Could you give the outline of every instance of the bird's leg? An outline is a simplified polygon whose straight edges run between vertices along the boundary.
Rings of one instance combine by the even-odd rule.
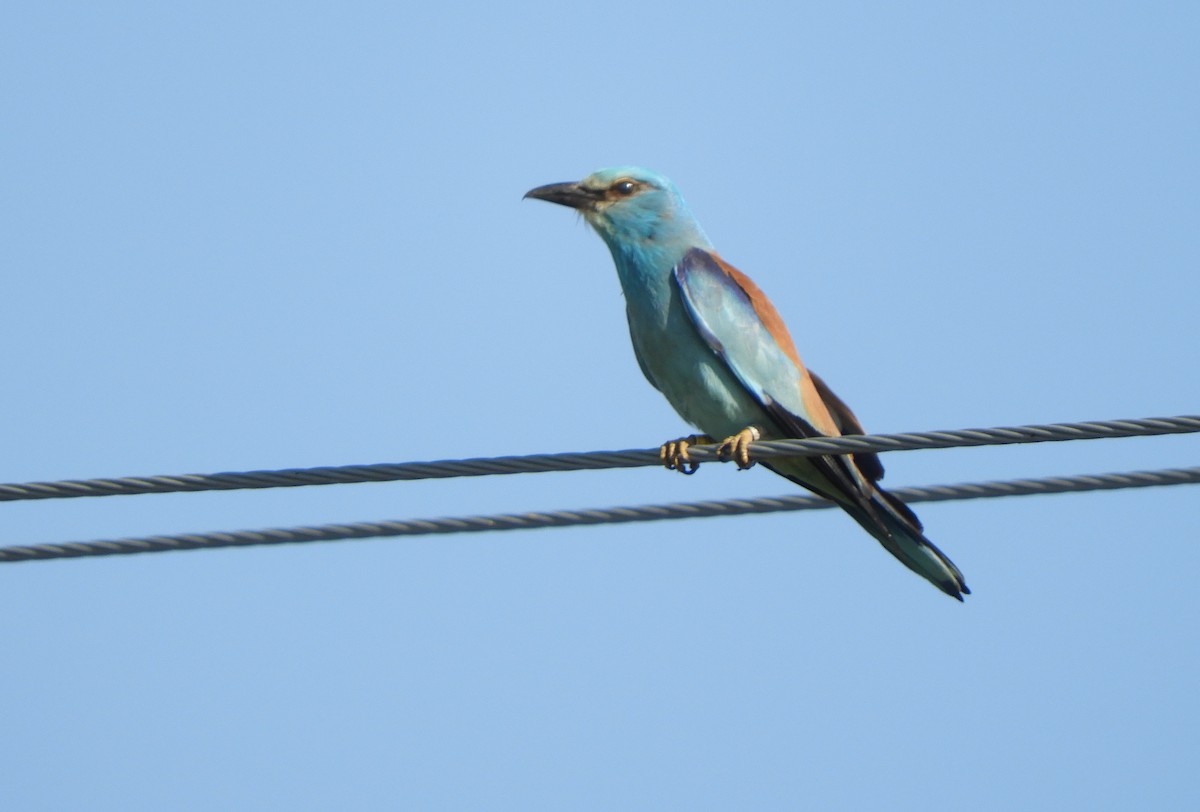
[[[675,470],[686,475],[694,474],[700,464],[691,460],[688,452],[689,446],[710,444],[714,442],[712,438],[706,435],[692,435],[685,438],[681,438],[665,443],[661,446],[659,455],[662,463],[668,470]]]
[[[755,464],[750,455],[749,448],[750,444],[759,440],[761,436],[757,428],[750,426],[731,436],[724,439],[717,449],[718,458],[723,461],[735,461],[740,470],[747,470]]]

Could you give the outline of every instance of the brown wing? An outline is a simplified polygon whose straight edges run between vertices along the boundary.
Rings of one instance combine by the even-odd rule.
[[[815,373],[809,370],[809,374],[822,400],[825,404],[841,434],[866,434],[865,429],[846,403],[832,391],[826,383]],[[884,478],[884,469],[877,454],[869,452],[862,452],[852,455],[855,465],[865,478],[874,483]]]
[[[817,390],[842,434],[863,434],[867,433],[848,405],[837,396],[820,377],[810,370],[809,374]],[[852,456],[855,466],[873,485],[884,477],[884,469],[877,454],[870,452],[860,452]],[[875,491],[883,498],[918,531],[923,530],[923,525],[913,511],[898,498],[880,488]]]

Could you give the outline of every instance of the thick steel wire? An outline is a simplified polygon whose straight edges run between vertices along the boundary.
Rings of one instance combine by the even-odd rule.
[[[629,450],[547,454],[405,463],[392,463],[207,474],[166,475],[8,484],[0,484],[0,501],[11,501],[160,493],[274,488],[593,469],[624,468],[660,465],[657,449],[633,449]],[[812,456],[831,453],[875,452],[1098,439],[1200,432],[1200,416],[1171,417],[1049,424],[991,428],[758,442],[750,447],[756,459],[786,456]],[[697,462],[715,461],[715,446],[692,446],[690,453]]]
[[[54,544],[0,547],[0,563],[183,550],[401,536],[410,536],[653,521],[832,508],[836,505],[817,497],[790,495],[786,496],[535,513],[491,515],[397,521],[388,521],[174,535]],[[1190,468],[971,483],[894,489],[891,493],[911,503],[1148,487],[1200,483],[1200,467]]]

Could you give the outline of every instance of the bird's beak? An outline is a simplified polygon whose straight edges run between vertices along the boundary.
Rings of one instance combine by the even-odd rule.
[[[588,189],[576,182],[550,184],[537,187],[527,192],[523,197],[544,200],[579,210],[591,208],[603,195],[602,191]]]

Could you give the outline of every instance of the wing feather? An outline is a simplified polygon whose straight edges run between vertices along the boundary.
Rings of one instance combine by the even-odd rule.
[[[862,426],[847,405],[819,378],[806,371],[776,310],[751,280],[706,250],[691,249],[673,271],[689,316],[700,336],[771,420],[772,426],[763,428],[778,437],[837,436],[844,433],[863,433]],[[969,592],[957,567],[923,535],[920,521],[903,502],[875,485],[884,472],[876,454],[858,454],[770,460],[763,463],[771,470],[838,503],[901,562],[959,601]]]
[[[675,276],[691,319],[704,340],[773,421],[777,436],[799,438],[840,435],[837,420],[820,394],[820,389],[804,368],[779,314],[758,288],[742,274],[707,251],[691,249],[675,269]],[[846,456],[808,457],[808,461],[833,490],[828,493],[821,483],[789,473],[790,464],[769,465],[772,469],[836,501],[852,503],[873,517],[876,513],[869,497],[870,479],[851,466]],[[844,414],[853,415],[841,404]]]

